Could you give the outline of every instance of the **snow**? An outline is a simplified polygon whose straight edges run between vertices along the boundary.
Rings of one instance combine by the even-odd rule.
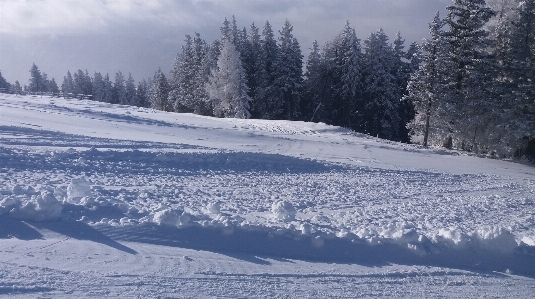
[[[250,298],[437,297],[501,297],[532,298],[535,290],[535,168],[529,164],[478,158],[461,153],[388,142],[320,123],[212,118],[189,114],[167,113],[148,109],[77,100],[0,94],[0,289],[0,297],[26,298],[45,297],[61,298],[140,297]]]

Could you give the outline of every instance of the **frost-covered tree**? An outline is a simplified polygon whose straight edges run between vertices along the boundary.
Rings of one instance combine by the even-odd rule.
[[[51,92],[56,94],[59,93],[59,88],[54,78],[50,79],[52,80],[47,80],[47,88],[48,92]]]
[[[149,95],[149,99],[151,103],[151,107],[155,109],[165,111],[169,111],[167,112],[173,111],[173,106],[169,99],[169,85],[167,79],[161,69],[159,69],[156,71],[152,81],[152,85],[150,89]]]
[[[484,0],[454,0],[452,5],[447,7],[448,13],[445,21],[449,30],[443,33],[449,44],[448,58],[451,62],[450,77],[448,81],[452,83],[452,88],[447,91],[450,109],[445,117],[449,117],[450,128],[452,132],[451,136],[459,148],[477,151],[481,143],[477,138],[488,135],[488,125],[492,118],[492,111],[493,103],[488,101],[494,98],[492,91],[493,87],[492,80],[494,66],[494,60],[489,50],[491,43],[489,32],[485,29],[485,25],[495,13],[486,4]]]
[[[430,144],[439,145],[450,132],[447,130],[449,122],[441,123],[444,119],[448,120],[443,114],[449,113],[444,109],[447,102],[445,97],[447,88],[449,83],[446,75],[451,69],[449,61],[446,56],[448,52],[448,43],[444,37],[443,30],[444,23],[438,12],[430,25],[430,38],[425,40],[422,46],[423,53],[420,56],[421,64],[419,68],[412,76],[407,88],[409,93],[403,98],[414,105],[416,112],[414,119],[407,125],[410,130],[411,141],[414,143],[420,143],[427,147]]]
[[[214,115],[219,117],[234,118],[250,118],[249,103],[251,100],[247,93],[248,89],[246,82],[245,72],[240,59],[240,55],[231,41],[224,39],[222,42],[221,52],[217,62],[217,68],[213,70],[206,88],[210,98],[213,103]]]

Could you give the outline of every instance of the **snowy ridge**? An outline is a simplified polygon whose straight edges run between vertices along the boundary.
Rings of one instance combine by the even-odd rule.
[[[392,264],[466,271],[495,271],[535,277],[535,172],[533,166],[450,154],[392,143],[384,143],[374,138],[355,135],[341,128],[304,122],[216,119],[188,114],[177,114],[85,101],[0,95],[0,258],[6,268],[10,250],[1,244],[19,248],[15,240],[48,244],[41,251],[60,250],[73,242],[92,242],[96,252],[134,256],[165,247],[236,255],[248,255],[253,263],[270,265],[261,256],[329,263],[385,267]],[[226,279],[234,273],[196,264],[199,268],[193,275]],[[27,286],[11,291],[2,286],[0,273],[0,293],[48,293],[51,285]],[[65,261],[61,269],[74,269]]]

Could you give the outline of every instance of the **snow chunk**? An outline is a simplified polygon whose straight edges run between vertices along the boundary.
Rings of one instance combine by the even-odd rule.
[[[185,226],[189,224],[191,218],[189,214],[182,210],[176,209],[166,209],[156,213],[153,218],[153,221],[158,224],[164,226],[170,226],[181,227]]]
[[[295,220],[296,211],[292,204],[290,202],[283,200],[285,201],[281,201],[273,203],[271,210],[274,219],[287,222]]]
[[[84,178],[76,178],[71,180],[71,182],[67,188],[67,198],[68,202],[75,204],[80,204],[83,197],[90,197],[92,194],[91,188]]]
[[[206,211],[207,213],[215,215],[220,214],[220,203],[218,202],[214,202],[216,203],[209,203],[206,207]]]
[[[521,242],[522,242],[527,245],[531,246],[535,246],[535,237],[524,236],[521,240]]]

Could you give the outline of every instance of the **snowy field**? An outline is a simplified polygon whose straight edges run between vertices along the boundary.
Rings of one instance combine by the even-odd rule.
[[[87,101],[0,94],[0,297],[19,298],[363,298],[535,298],[535,166],[526,164],[472,157],[459,153],[387,142],[332,126],[302,122],[220,119]]]

